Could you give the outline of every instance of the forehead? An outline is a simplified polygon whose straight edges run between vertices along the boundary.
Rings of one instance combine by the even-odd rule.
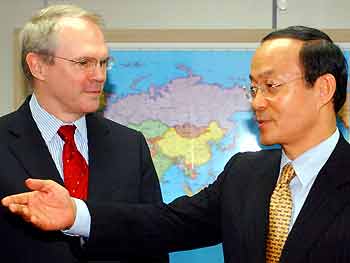
[[[256,51],[253,57],[251,65],[251,78],[256,79],[272,76],[272,77],[294,75],[302,73],[302,67],[300,63],[299,57],[299,53],[302,46],[303,42],[298,40],[286,38],[268,40],[262,43],[260,47]]]
[[[63,54],[67,55],[82,56],[104,56],[107,52],[107,48],[105,42],[103,33],[98,25],[86,19],[80,18],[71,18],[67,17],[59,20],[57,24],[56,45],[56,52],[64,52]]]

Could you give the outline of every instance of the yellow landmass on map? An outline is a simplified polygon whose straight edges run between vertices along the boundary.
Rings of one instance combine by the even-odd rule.
[[[190,138],[182,136],[173,128],[168,129],[157,143],[162,153],[170,158],[178,158],[183,159],[186,166],[198,166],[203,164],[209,161],[211,157],[210,147],[209,142],[217,142],[221,140],[224,136],[225,130],[219,127],[217,122],[212,121],[208,126],[203,132],[196,137],[192,137]]]

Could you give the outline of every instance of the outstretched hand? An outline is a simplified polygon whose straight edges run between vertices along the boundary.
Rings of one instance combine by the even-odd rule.
[[[1,201],[4,206],[8,207],[10,211],[22,217],[26,221],[31,223],[42,230],[64,230],[70,228],[74,223],[76,212],[76,208],[74,200],[72,200],[67,190],[59,184],[51,180],[27,179],[25,182],[26,186],[32,191],[8,196],[2,199]]]

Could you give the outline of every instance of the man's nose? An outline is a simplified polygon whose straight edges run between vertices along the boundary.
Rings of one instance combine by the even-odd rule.
[[[266,108],[267,104],[267,101],[265,97],[261,91],[262,90],[258,89],[255,97],[253,98],[252,99],[251,104],[254,111],[258,111]]]
[[[102,82],[106,80],[106,69],[98,63],[99,64],[97,64],[92,76],[93,76],[93,79],[97,81]]]

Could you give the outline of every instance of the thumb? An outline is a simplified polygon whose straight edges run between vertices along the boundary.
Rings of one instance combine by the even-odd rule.
[[[35,190],[40,191],[44,191],[48,184],[49,184],[49,180],[34,179],[28,178],[30,179],[25,180],[25,185],[26,185],[28,189],[35,191]]]

